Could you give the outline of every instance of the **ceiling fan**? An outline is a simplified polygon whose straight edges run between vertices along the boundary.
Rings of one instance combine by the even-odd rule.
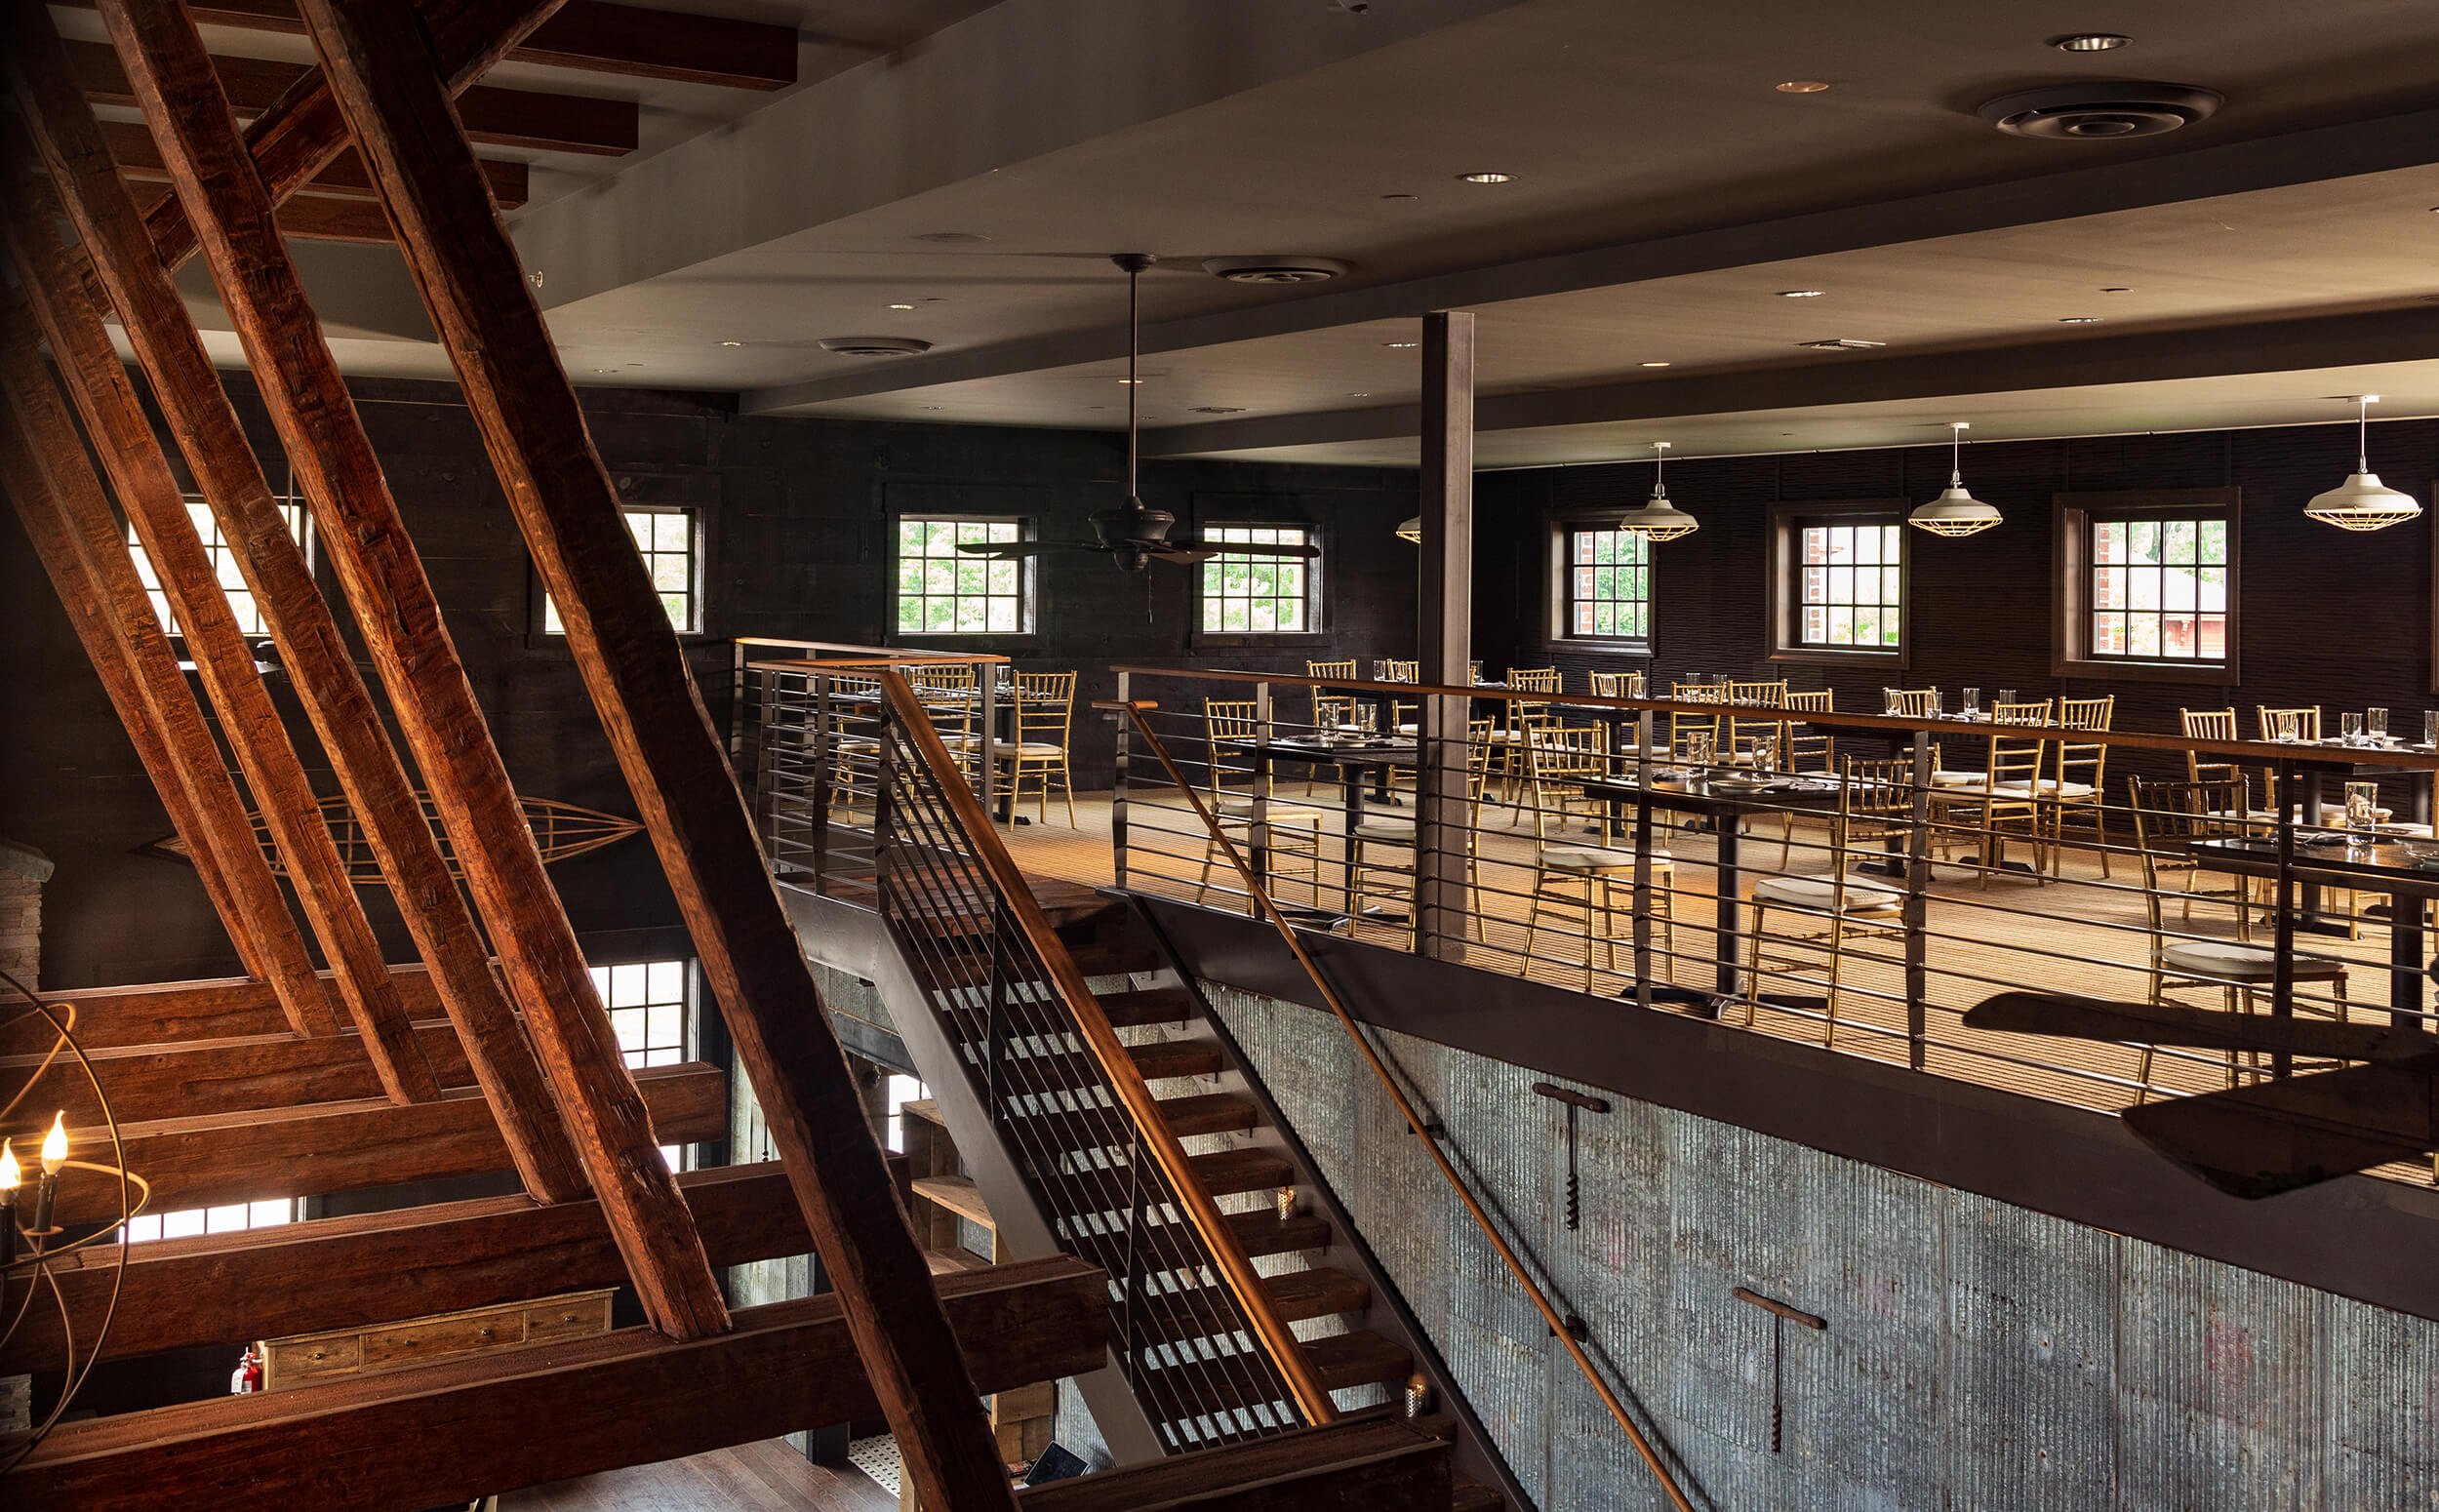
[[[2419,1029],[2226,1013],[2202,1008],[2020,991],[1999,993],[1966,1012],[1962,1020],[1970,1029],[2131,1042],[2194,1049],[2285,1054],[2359,1064],[2131,1107],[2121,1115],[2136,1135],[2215,1187],[2245,1199],[2262,1198],[2393,1162],[2423,1159],[2439,1148],[2439,1040]]]
[[[1127,433],[1127,502],[1091,515],[1095,540],[1038,540],[967,543],[957,548],[963,553],[1004,560],[1068,552],[1107,554],[1121,572],[1142,572],[1154,560],[1191,565],[1224,552],[1240,556],[1311,558],[1320,554],[1317,545],[1296,543],[1211,542],[1169,536],[1177,523],[1174,513],[1145,506],[1138,490],[1139,452],[1140,274],[1156,259],[1147,253],[1113,254],[1111,260],[1128,273],[1130,334]]]

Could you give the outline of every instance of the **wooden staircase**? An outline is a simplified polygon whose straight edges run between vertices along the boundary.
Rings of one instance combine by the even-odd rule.
[[[1382,1297],[1338,1218],[1316,1211],[1310,1196],[1319,1186],[1291,1133],[1278,1128],[1224,1032],[1207,1017],[1199,995],[1178,979],[1157,940],[1122,899],[1069,882],[1027,879],[1056,932],[1094,985],[1096,999],[1149,1087],[1168,1130],[1186,1143],[1192,1176],[1226,1212],[1228,1228],[1262,1272],[1267,1301],[1282,1320],[1295,1325],[1304,1357],[1344,1412],[1399,1411],[1418,1365],[1414,1336]],[[1004,1120],[1001,1134],[1020,1162],[1046,1149],[1079,1161],[1121,1159],[1134,1134],[1125,1108],[1106,1102]],[[1144,1326],[1151,1355],[1182,1363],[1249,1347],[1229,1323],[1228,1299],[1208,1284],[1174,1292],[1160,1321]],[[1102,1076],[1081,1037],[1068,1034],[1004,1047],[1006,1076],[1028,1087],[1096,1089]],[[991,1220],[970,1179],[918,1178],[915,1191],[986,1227]],[[1454,1478],[1453,1507],[1478,1512],[1511,1505],[1499,1489],[1459,1469]],[[939,1020],[973,1075],[980,1076],[988,1048],[942,1014]],[[971,986],[986,969],[967,962],[943,972],[936,961],[917,980]],[[1443,1414],[1417,1424],[1455,1442],[1469,1430]],[[1107,1216],[1086,1212],[1053,1212],[1053,1222],[1070,1225]],[[909,1116],[938,1120],[936,1107],[908,1103]],[[943,917],[926,925],[953,934],[962,924]],[[1489,1446],[1477,1443],[1468,1458],[1480,1469]],[[928,1081],[946,1069],[925,1066]]]

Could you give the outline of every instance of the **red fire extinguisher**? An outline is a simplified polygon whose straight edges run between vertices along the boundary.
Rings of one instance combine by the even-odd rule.
[[[250,1345],[244,1353],[230,1379],[230,1394],[248,1394],[261,1391],[263,1387],[263,1372],[261,1355],[256,1347]]]

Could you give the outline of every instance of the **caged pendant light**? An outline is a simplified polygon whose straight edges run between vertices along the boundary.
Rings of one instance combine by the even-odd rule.
[[[1949,485],[1938,497],[1917,507],[1908,517],[1908,524],[1942,537],[1959,537],[1975,535],[2004,523],[1999,508],[1972,497],[1961,481],[1961,441],[1963,432],[1971,427],[1969,422],[1948,422],[1952,433],[1952,470]]]
[[[1623,515],[1618,522],[1618,529],[1637,534],[1654,543],[1675,539],[1693,533],[1699,528],[1699,520],[1676,507],[1667,497],[1662,473],[1665,452],[1672,444],[1662,441],[1653,443],[1655,451],[1655,479],[1651,497],[1644,505]]]
[[[2303,508],[2308,518],[2360,534],[2418,519],[2422,509],[2411,496],[2385,487],[2368,467],[2368,405],[2379,401],[2379,394],[2354,396],[2358,407],[2358,467],[2342,485],[2312,497]]]

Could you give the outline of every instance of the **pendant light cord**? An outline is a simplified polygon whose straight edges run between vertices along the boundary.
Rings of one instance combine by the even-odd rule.
[[[2358,473],[2368,473],[2368,397],[2358,396]]]
[[[1961,470],[1961,443],[1962,429],[1951,423],[1952,453],[1951,488],[1962,487]]]
[[[1141,268],[1140,263],[1129,266],[1130,343],[1128,375],[1128,437],[1127,467],[1128,497],[1131,503],[1138,498],[1139,434],[1138,411],[1140,382],[1139,370],[1140,358],[1140,279]]]

